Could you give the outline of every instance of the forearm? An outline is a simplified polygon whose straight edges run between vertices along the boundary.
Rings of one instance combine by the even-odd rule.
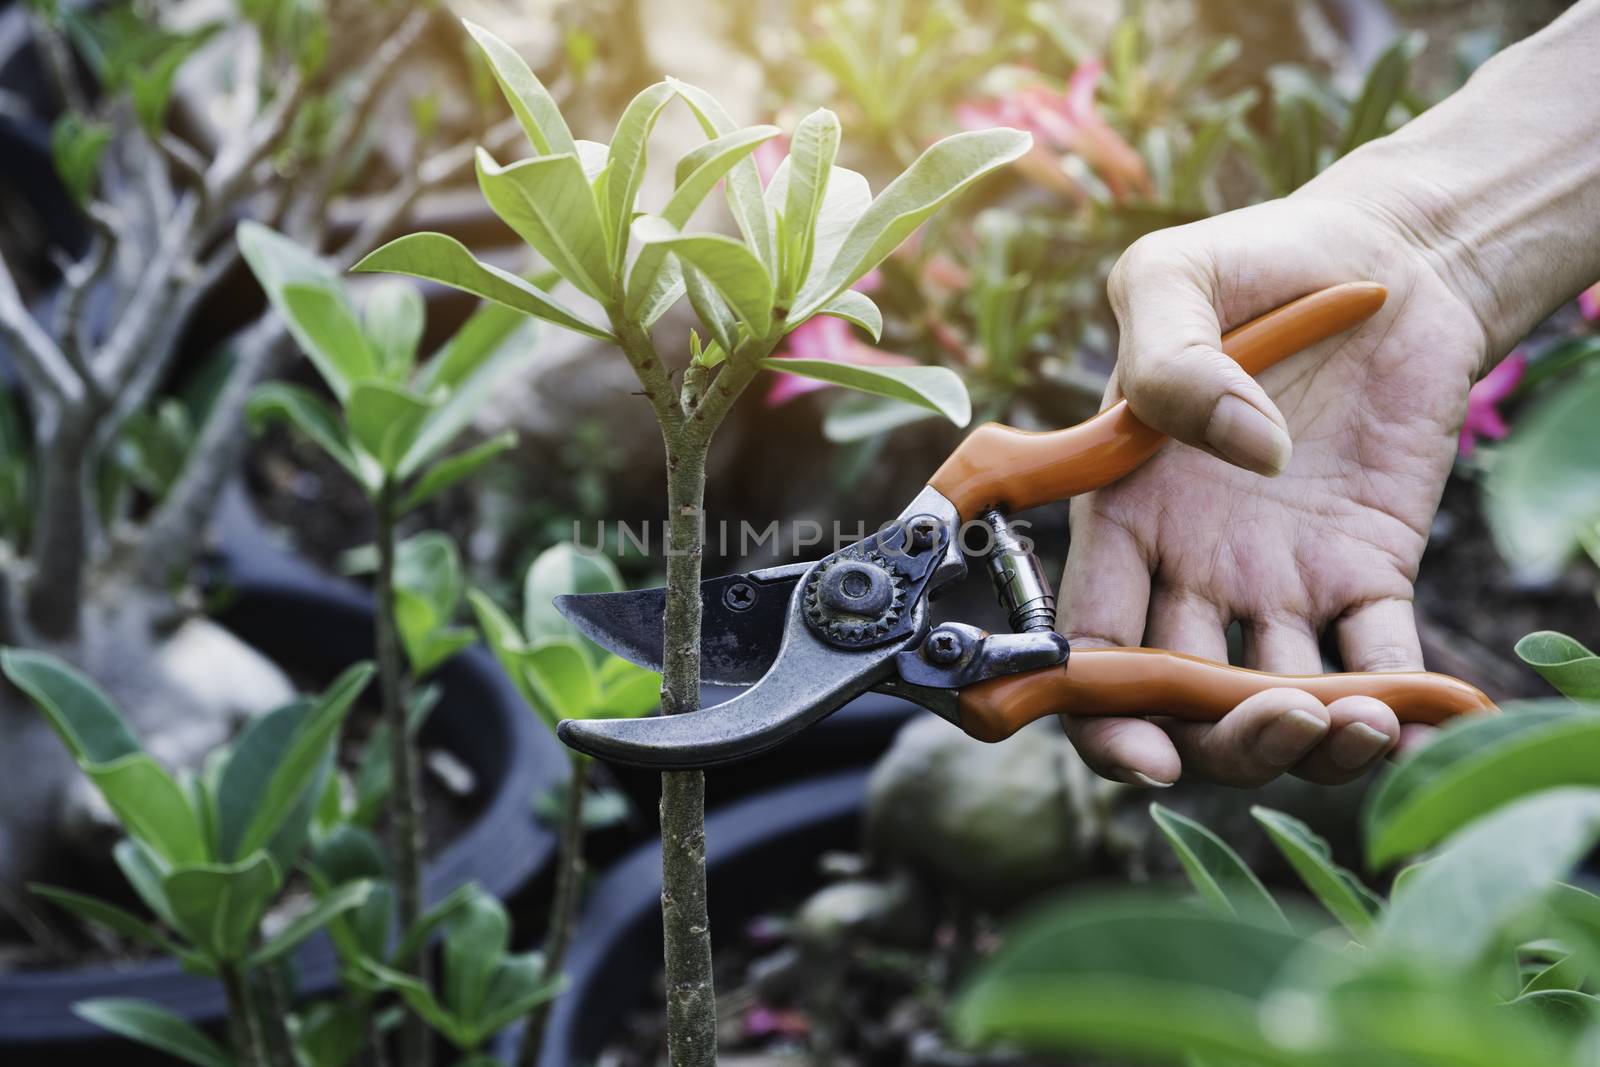
[[[1497,360],[1549,313],[1600,276],[1600,0],[1582,0],[1548,28],[1490,59],[1459,92],[1397,131],[1354,152],[1296,194],[1358,201],[1383,214],[1421,248],[1447,283],[1474,311],[1484,327],[1490,360]]]

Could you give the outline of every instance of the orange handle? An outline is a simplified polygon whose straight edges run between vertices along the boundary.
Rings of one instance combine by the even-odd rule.
[[[1116,481],[1147,460],[1167,438],[1135,418],[1124,399],[1082,424],[1056,431],[1032,434],[995,423],[984,424],[969,435],[928,482],[953,504],[965,520],[989,507],[1000,506],[1016,511],[1083,493]],[[1333,286],[1298,299],[1227,333],[1221,347],[1252,375],[1309,346],[1363,322],[1382,306],[1387,290],[1377,283],[1359,282]]]
[[[1254,671],[1178,653],[1144,648],[1074,648],[1067,664],[993,679],[965,687],[959,697],[960,725],[970,735],[985,742],[1001,741],[1031,721],[1057,713],[1080,715],[1165,715],[1200,721],[1215,721],[1250,696],[1267,689],[1283,687],[1304,690],[1325,704],[1351,695],[1371,696],[1388,704],[1402,722],[1435,724],[1457,714],[1497,711],[1490,699],[1475,687],[1450,676],[1427,672],[1349,673],[1295,676]]]

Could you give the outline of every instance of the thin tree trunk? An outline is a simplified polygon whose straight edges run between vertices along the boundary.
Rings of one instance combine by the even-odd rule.
[[[575,756],[564,805],[555,888],[549,916],[543,953],[546,975],[559,974],[572,934],[585,867],[583,813],[590,761]],[[535,1067],[553,1002],[548,999],[529,1013],[518,1059],[518,1067]]]
[[[703,771],[663,772],[660,808],[663,874],[662,908],[665,955],[669,1063],[674,1067],[710,1067],[716,1063],[716,1012],[706,886]],[[686,444],[676,433],[667,440],[669,518],[662,705],[666,714],[691,713],[699,709],[701,608],[699,591],[703,545],[702,510],[707,449],[703,443]]]
[[[394,576],[396,549],[395,487],[387,483],[377,499],[377,542],[379,561],[376,579],[376,647],[383,717],[389,731],[392,782],[387,801],[391,861],[396,885],[397,920],[402,931],[412,928],[421,913],[421,860],[423,841],[417,761],[408,725],[402,690],[402,658],[395,618]],[[407,1067],[427,1067],[431,1057],[431,1039],[426,1024],[414,1013],[408,1012],[400,1036],[400,1062]],[[427,984],[430,958],[425,946],[414,962],[414,972]]]
[[[224,989],[228,1010],[230,1035],[238,1067],[266,1067],[258,1019],[252,1006],[242,974],[236,965],[228,964],[220,968],[219,977]]]

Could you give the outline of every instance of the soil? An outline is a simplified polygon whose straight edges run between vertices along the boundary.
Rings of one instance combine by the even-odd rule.
[[[0,940],[0,970],[81,968],[104,964],[128,966],[157,956],[149,946],[88,925],[45,903],[0,900],[5,911],[15,913],[20,903],[29,911],[34,937],[20,936],[8,923]],[[432,857],[454,840],[478,817],[489,797],[463,766],[466,777],[457,781],[449,754],[423,746],[422,787],[425,810],[426,856]],[[113,865],[79,863],[71,871],[78,878],[58,880],[55,884],[111,902],[141,916],[148,912]],[[340,770],[353,779],[367,740],[383,719],[376,699],[363,699],[356,702],[341,736],[338,757]],[[309,902],[309,888],[298,876],[290,882],[281,902],[263,920],[269,929],[280,919],[301,912]],[[308,678],[289,672],[300,692],[318,691],[328,680]],[[442,764],[447,768],[443,776],[434,768]],[[382,837],[382,822],[373,829]]]

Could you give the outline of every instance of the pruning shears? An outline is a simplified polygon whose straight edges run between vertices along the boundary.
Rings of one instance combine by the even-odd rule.
[[[1437,723],[1458,714],[1495,709],[1485,694],[1455,677],[1425,672],[1274,675],[1156,648],[1073,648],[1055,629],[1055,598],[1038,562],[1008,523],[1008,513],[1083,493],[1117,481],[1151,457],[1167,438],[1135,418],[1124,399],[1073,428],[1035,434],[991,423],[972,432],[893,522],[816,562],[789,564],[703,581],[702,676],[707,682],[748,687],[733,699],[696,712],[640,719],[568,720],[558,724],[561,740],[578,750],[611,762],[660,769],[701,768],[742,760],[777,745],[870,689],[904,697],[944,717],[976,739],[994,743],[1046,715],[1165,715],[1212,722],[1256,692],[1275,687],[1298,687],[1324,702],[1361,694],[1385,701],[1403,722]],[[1233,330],[1223,338],[1223,349],[1253,375],[1307,347],[1360,324],[1382,307],[1386,289],[1374,283],[1347,283],[1312,293]],[[556,606],[579,630],[605,648],[644,667],[661,669],[665,590],[560,596]],[[929,601],[968,573],[962,530],[977,522],[989,532],[984,560],[1013,632],[992,634],[960,621],[932,622]]]

